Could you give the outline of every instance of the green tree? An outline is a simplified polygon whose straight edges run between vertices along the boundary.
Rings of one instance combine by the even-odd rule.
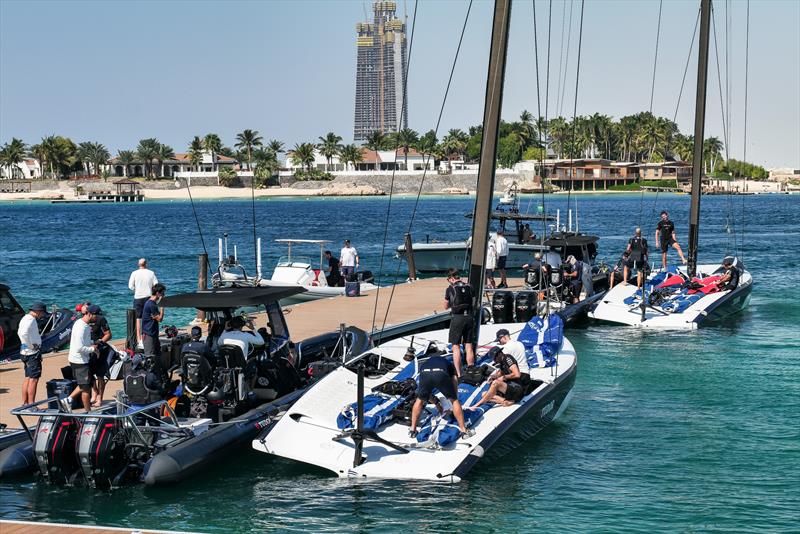
[[[248,164],[248,170],[252,170],[252,152],[255,147],[262,146],[264,140],[259,136],[259,132],[254,130],[247,129],[236,135],[237,142],[234,146],[245,152]]]
[[[452,159],[452,154],[458,155],[465,159],[464,154],[470,137],[460,129],[450,129],[442,141],[442,146],[446,153],[449,167]]]
[[[54,135],[50,135],[42,139],[40,144],[32,147],[32,151],[43,163],[46,162],[49,169],[49,175],[53,178],[58,178],[65,175],[77,161],[77,146],[68,138]]]
[[[522,141],[517,133],[513,132],[501,138],[498,143],[497,157],[499,165],[502,167],[510,169],[520,160],[522,151]]]
[[[154,173],[153,170],[153,163],[159,153],[160,148],[160,144],[157,139],[153,138],[141,139],[137,146],[136,151],[138,158],[145,164],[145,176],[151,178]]]
[[[435,150],[438,144],[438,140],[434,130],[430,130],[420,137],[415,146],[416,150],[421,154],[425,166],[427,169],[430,157]]]
[[[368,149],[376,152],[383,149],[386,143],[386,136],[381,132],[376,130],[372,132],[368,135],[366,140],[363,145],[364,147]]]
[[[111,157],[110,153],[104,145],[100,143],[93,143],[92,149],[89,155],[89,159],[93,166],[95,174],[101,175],[105,171],[101,167],[108,164]]]
[[[155,158],[158,162],[160,166],[160,174],[162,177],[165,176],[164,169],[164,161],[169,160],[173,160],[175,157],[174,149],[166,144],[159,144],[157,152]]]
[[[195,171],[198,171],[200,163],[202,163],[204,150],[204,145],[203,141],[199,136],[195,136],[191,142],[189,146],[188,157],[190,163],[193,167]]]
[[[715,171],[716,165],[722,158],[722,151],[724,147],[723,143],[716,137],[710,137],[705,139],[703,145],[704,163],[706,166],[706,173],[709,174]]]
[[[278,140],[273,139],[268,143],[267,148],[275,153],[276,155],[285,152],[284,143]]]
[[[230,187],[236,183],[237,179],[237,173],[231,166],[225,166],[219,169],[218,174],[219,184],[226,187]]]
[[[4,145],[0,151],[0,163],[7,171],[7,176],[12,179],[14,178],[18,170],[18,165],[24,161],[26,150],[26,144],[20,139],[16,138],[12,138],[11,142]]]
[[[416,145],[419,140],[419,136],[417,132],[409,128],[404,128],[396,133],[395,139],[397,148],[402,149],[404,156],[404,160],[405,170],[408,170],[408,152],[412,146]]]
[[[203,139],[203,146],[205,150],[209,152],[211,157],[212,163],[212,170],[217,170],[217,165],[216,158],[223,148],[222,142],[219,136],[213,133],[208,133]]]
[[[331,166],[333,157],[338,155],[340,153],[342,137],[337,135],[333,132],[329,132],[324,136],[319,137],[320,142],[317,147],[321,155],[326,158],[326,171],[329,171]]]
[[[353,170],[355,170],[357,164],[363,160],[362,149],[354,144],[349,144],[342,147],[341,152],[341,157],[344,162],[347,165],[351,163],[353,164]]]
[[[127,178],[129,174],[129,166],[135,162],[136,156],[135,152],[130,150],[120,150],[117,157],[118,161],[123,167],[123,176]]]
[[[311,143],[299,143],[289,152],[289,156],[294,164],[303,166],[308,171],[310,171],[315,158],[314,152],[316,147]]]

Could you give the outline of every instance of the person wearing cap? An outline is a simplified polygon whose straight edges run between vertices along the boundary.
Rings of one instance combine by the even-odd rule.
[[[161,353],[161,349],[159,337],[159,323],[164,319],[164,308],[157,305],[165,295],[166,288],[163,284],[157,283],[152,288],[150,297],[143,306],[141,324],[142,322],[142,344],[144,351],[145,357],[157,358]]]
[[[72,370],[73,378],[77,383],[75,390],[67,397],[60,399],[60,403],[63,411],[71,412],[72,399],[79,396],[87,413],[91,408],[90,400],[92,384],[90,368],[90,362],[93,354],[97,352],[97,347],[91,337],[91,325],[101,310],[98,305],[89,305],[82,317],[75,322],[72,328],[69,350],[68,361]]]
[[[570,293],[572,297],[572,302],[574,303],[578,302],[583,284],[582,280],[583,268],[583,263],[576,259],[574,255],[569,255],[566,260],[568,268],[565,272],[565,277],[568,281],[570,285]]]
[[[138,269],[133,271],[129,278],[129,289],[134,292],[134,298],[133,305],[136,315],[137,339],[141,349],[143,348],[142,325],[142,318],[144,306],[147,301],[152,296],[152,288],[159,283],[155,273],[147,267],[147,260],[141,257],[138,261]]]
[[[623,273],[623,285],[627,285],[631,268],[637,270],[637,287],[641,287],[648,260],[648,247],[647,240],[642,237],[641,228],[636,227],[634,236],[630,238],[626,250],[628,255],[628,259],[624,266]]]
[[[725,268],[725,272],[717,283],[717,287],[721,290],[734,290],[738,285],[740,277],[739,270],[734,266],[733,259],[727,256],[723,261],[723,267]]]
[[[30,306],[28,313],[23,316],[18,325],[17,334],[20,340],[20,353],[24,368],[24,378],[22,386],[22,395],[23,405],[34,403],[39,379],[42,373],[41,338],[37,321],[46,313],[46,306],[39,301]]]
[[[108,344],[112,338],[112,333],[108,322],[99,306],[92,306],[96,311],[95,318],[91,324],[91,338],[97,349],[90,359],[90,371],[92,378],[92,406],[98,406],[102,404],[103,400],[104,391],[107,381],[107,377],[109,370],[108,358],[111,348]]]
[[[218,346],[236,346],[240,348],[245,358],[247,359],[253,347],[261,347],[265,345],[265,341],[260,333],[242,330],[246,324],[245,318],[237,315],[231,318],[229,322],[230,329],[221,334],[218,341]]]
[[[499,367],[490,376],[490,386],[479,402],[474,405],[469,409],[475,409],[481,405],[489,402],[509,406],[524,398],[526,388],[530,383],[530,367],[528,363],[524,345],[519,341],[511,340],[510,333],[507,329],[499,329],[497,333],[496,340],[500,348],[495,354],[494,363]]]
[[[187,352],[190,352],[200,354],[206,357],[211,362],[213,362],[213,353],[207,343],[201,341],[202,333],[202,329],[198,326],[192,326],[190,333],[190,340],[182,345],[181,350],[181,355]]]
[[[449,285],[446,289],[444,297],[444,307],[452,313],[448,336],[448,341],[452,347],[453,360],[456,370],[456,376],[461,377],[461,344],[464,345],[467,365],[473,365],[475,361],[474,345],[475,333],[474,290],[471,285],[462,281],[458,268],[449,268],[447,275]]]
[[[351,246],[349,239],[346,239],[340,253],[339,263],[341,267],[341,273],[345,280],[348,281],[348,276],[356,271],[359,265],[359,257],[356,248]]]

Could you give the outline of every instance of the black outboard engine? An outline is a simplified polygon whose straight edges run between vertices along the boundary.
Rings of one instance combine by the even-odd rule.
[[[541,269],[526,269],[525,274],[525,286],[532,290],[537,290],[541,289],[542,282],[541,278],[543,273],[542,273]]]
[[[537,293],[532,291],[521,291],[517,293],[515,300],[515,314],[517,322],[527,322],[537,314]]]
[[[67,415],[56,414],[42,416],[38,423],[33,445],[33,451],[35,459],[42,474],[47,481],[54,484],[63,485],[71,483],[79,469],[75,449],[76,437],[80,429],[79,421]]]
[[[495,291],[492,297],[492,316],[495,323],[510,323],[514,322],[514,296],[512,292],[508,291]]]
[[[83,476],[87,484],[92,488],[107,489],[113,486],[120,479],[126,468],[127,464],[125,453],[125,437],[120,422],[116,420],[97,418],[85,418],[76,446],[78,459]]]

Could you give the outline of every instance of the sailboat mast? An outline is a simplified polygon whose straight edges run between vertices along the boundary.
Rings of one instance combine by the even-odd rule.
[[[487,246],[490,229],[490,214],[492,207],[496,165],[496,155],[501,112],[511,7],[511,0],[495,0],[492,35],[487,80],[480,161],[478,175],[475,214],[473,220],[470,259],[469,283],[475,290],[475,310],[480,308],[483,289]],[[476,314],[480,325],[480,314]]]
[[[709,47],[709,37],[711,10],[711,0],[701,0],[701,11],[696,99],[694,138],[691,201],[689,227],[688,271],[689,277],[694,277],[696,273],[698,249],[700,205],[703,167],[703,151],[707,82]]]

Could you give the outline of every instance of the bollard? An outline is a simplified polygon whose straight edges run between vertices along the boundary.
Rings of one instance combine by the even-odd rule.
[[[404,238],[405,242],[406,258],[408,266],[409,274],[408,280],[412,281],[417,279],[416,272],[412,243],[412,238],[410,233],[406,233]]]
[[[198,290],[203,290],[207,289],[208,275],[209,266],[207,253],[203,253],[198,256]],[[198,310],[195,322],[205,322],[205,311]]]

